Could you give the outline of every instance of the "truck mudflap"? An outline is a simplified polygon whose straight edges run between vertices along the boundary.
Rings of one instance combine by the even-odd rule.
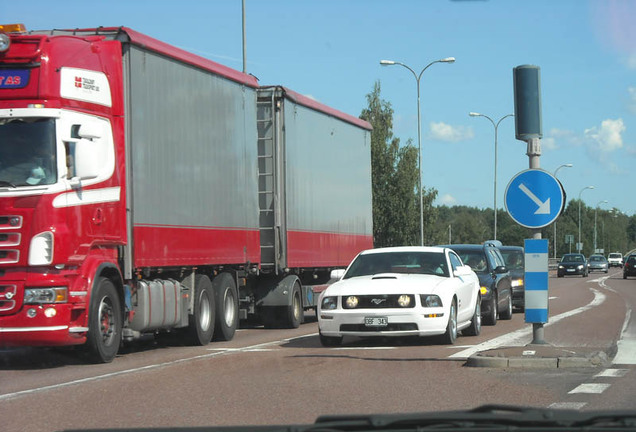
[[[86,334],[87,328],[69,325],[72,321],[73,304],[51,304],[49,305],[25,305],[21,311],[14,315],[3,317],[2,324],[0,328],[0,347],[37,346],[60,346],[82,344],[86,341]]]

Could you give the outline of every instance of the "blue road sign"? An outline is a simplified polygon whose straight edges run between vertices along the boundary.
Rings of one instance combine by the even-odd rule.
[[[565,195],[561,184],[556,178],[546,171],[538,169],[530,169],[521,172],[514,176],[506,188],[505,197],[505,204],[507,212],[518,224],[528,228],[539,228],[544,227],[554,222],[561,213],[565,204]]]

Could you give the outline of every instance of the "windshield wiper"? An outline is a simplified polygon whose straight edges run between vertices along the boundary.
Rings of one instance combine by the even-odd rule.
[[[17,187],[16,185],[8,181],[2,180],[0,180],[0,186],[9,186],[14,188]]]
[[[335,416],[322,416],[317,419],[315,425],[305,430],[338,430],[342,431],[363,430],[376,430],[414,429],[418,430],[443,428],[449,430],[482,429],[486,427],[490,429],[529,428],[537,429],[548,428],[579,428],[588,430],[595,428],[632,427],[636,426],[636,411],[583,412],[575,410],[564,410],[520,407],[500,405],[485,405],[474,409],[463,411],[451,411],[416,414],[410,414]]]

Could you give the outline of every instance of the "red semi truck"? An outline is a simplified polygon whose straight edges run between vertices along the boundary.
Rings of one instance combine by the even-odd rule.
[[[126,28],[106,28],[26,32],[21,26],[1,26],[0,51],[0,347],[85,345],[92,360],[107,363],[115,357],[123,341],[133,341],[145,333],[180,331],[195,344],[206,344],[212,339],[231,340],[241,319],[258,319],[267,327],[298,327],[305,309],[315,307],[317,287],[328,282],[330,269],[345,266],[361,250],[372,246],[370,125],[283,87],[260,87],[257,79]]]

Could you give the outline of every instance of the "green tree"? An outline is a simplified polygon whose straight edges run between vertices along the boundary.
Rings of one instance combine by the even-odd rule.
[[[374,84],[373,91],[366,96],[368,107],[362,111],[360,117],[373,125],[371,138],[372,182],[374,239],[375,247],[407,245],[419,245],[420,227],[419,179],[417,167],[418,152],[409,139],[406,145],[401,146],[399,138],[393,136],[393,110],[390,103],[380,97],[381,87],[379,81]],[[430,189],[423,194],[424,212],[429,242],[432,237],[435,212],[431,206],[437,192]]]

